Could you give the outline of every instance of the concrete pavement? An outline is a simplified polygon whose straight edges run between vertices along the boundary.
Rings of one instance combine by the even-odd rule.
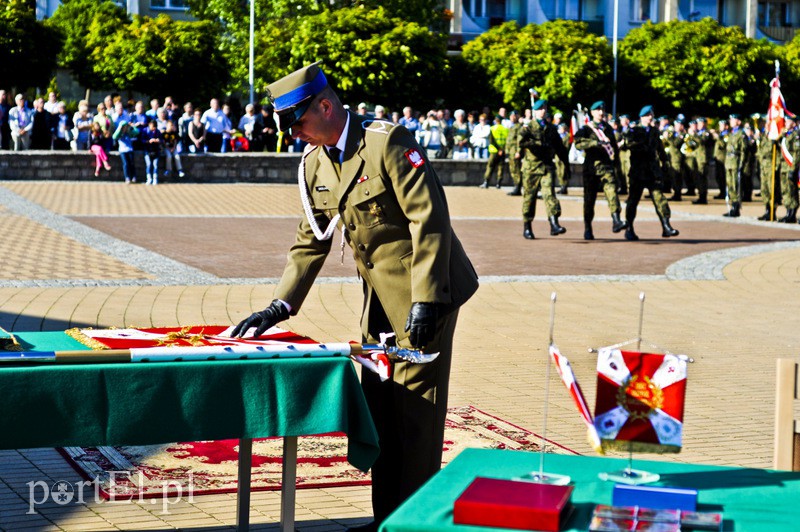
[[[537,239],[529,242],[521,237],[520,200],[495,189],[448,187],[446,191],[454,226],[481,278],[481,288],[460,314],[451,384],[450,405],[470,405],[540,434],[551,293],[557,292],[555,342],[570,359],[589,401],[593,405],[596,356],[587,350],[636,337],[640,293],[645,292],[643,347],[688,354],[696,361],[689,368],[683,453],[645,458],[771,468],[776,357],[800,358],[795,306],[800,278],[800,226],[755,221],[764,209],[760,203],[745,203],[741,219],[723,219],[724,201],[697,207],[687,201],[672,203],[674,226],[682,232],[678,238],[663,239],[652,205],[642,201],[636,227],[642,241],[631,243],[612,233],[606,203],[598,200],[594,242],[583,242],[582,202],[578,188],[561,197],[565,235],[550,237],[543,214],[533,223]],[[0,326],[10,330],[62,330],[72,327],[166,326],[234,323],[270,302],[301,212],[294,185],[125,185],[113,182],[0,182]],[[54,449],[0,451],[0,529],[8,530],[229,529],[235,521],[235,495],[198,496],[194,504],[180,503],[164,516],[147,504],[93,504],[46,507],[29,516],[26,482],[38,480],[80,480]],[[343,265],[336,249],[298,316],[286,323],[289,328],[314,338],[338,341],[357,339],[362,294],[348,250]],[[370,515],[369,487],[298,490],[299,530],[332,531],[363,521]],[[578,415],[554,374],[550,386],[548,437],[580,453],[592,454]],[[253,529],[275,529],[279,510],[278,493],[253,493],[252,516]]]

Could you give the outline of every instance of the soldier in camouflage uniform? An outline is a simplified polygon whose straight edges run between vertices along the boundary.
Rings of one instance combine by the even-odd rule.
[[[683,184],[686,179],[686,167],[684,149],[685,135],[686,137],[684,119],[679,117],[674,122],[672,126],[662,133],[662,137],[665,150],[669,156],[669,163],[670,173],[668,182],[673,191],[673,195],[670,201],[681,201]],[[691,185],[687,184],[687,188],[691,188]]]
[[[780,187],[779,182],[775,179],[778,162],[780,156],[779,149],[775,141],[769,139],[766,132],[761,132],[757,142],[757,156],[759,168],[761,199],[765,207],[765,212],[762,216],[758,217],[759,220],[768,221],[777,221],[776,212],[776,207],[780,202],[780,190],[778,189],[774,196],[774,205],[770,208],[773,201],[773,188],[776,184]],[[775,160],[773,163],[773,146],[776,150],[775,155]]]
[[[514,187],[512,191],[507,194],[511,196],[521,196],[522,179],[521,174],[521,163],[522,159],[519,147],[519,134],[521,126],[519,122],[519,115],[516,110],[512,110],[510,114],[511,125],[508,129],[508,134],[506,142],[506,154],[508,158],[509,171],[513,181]]]
[[[786,211],[786,215],[777,221],[784,223],[797,223],[798,197],[797,174],[796,168],[800,146],[800,130],[798,130],[795,115],[787,112],[785,116],[786,120],[786,129],[779,142],[785,143],[785,147],[790,156],[794,158],[795,163],[791,166],[784,160],[780,150],[776,158],[782,158],[780,172],[780,184],[782,192],[782,201]]]
[[[691,203],[695,204],[707,204],[708,182],[710,170],[710,161],[713,156],[713,151],[714,139],[712,135],[706,127],[706,119],[703,117],[698,117],[695,121],[695,130],[693,134],[693,140],[696,145],[693,152],[694,157],[695,177],[695,181],[698,191],[698,198]]]
[[[625,135],[630,128],[630,116],[627,114],[621,114],[619,117],[619,126],[615,132],[615,135],[619,150],[619,163],[617,179],[618,193],[623,195],[628,193],[630,164],[630,152],[625,139]]]
[[[618,163],[618,148],[613,130],[604,120],[604,101],[597,101],[589,108],[593,119],[575,134],[574,141],[576,149],[584,151],[585,156],[583,166],[584,208],[583,213],[585,227],[584,240],[594,240],[592,225],[595,212],[595,204],[599,188],[602,187],[607,199],[612,219],[612,232],[617,233],[626,227],[625,223],[621,221],[620,216],[621,209],[616,190],[615,167]]]
[[[569,162],[564,163],[557,155],[554,159],[556,170],[556,182],[559,187],[558,193],[562,194],[568,194],[568,188],[567,167],[569,166]],[[568,127],[566,123],[561,122],[555,127],[568,154],[570,147],[570,141]]]
[[[725,160],[726,182],[728,197],[731,207],[729,211],[722,216],[728,217],[739,217],[741,213],[741,201],[740,196],[742,175],[746,149],[746,142],[744,133],[741,123],[740,115],[736,114],[730,114],[729,121],[731,128],[730,132],[727,136]]]
[[[626,227],[625,238],[630,241],[640,240],[633,228],[639,202],[645,187],[649,189],[651,197],[662,225],[662,237],[669,237],[678,236],[679,232],[672,227],[669,221],[671,212],[669,206],[662,190],[663,169],[668,167],[668,157],[665,151],[657,128],[653,123],[653,107],[649,105],[642,108],[640,112],[640,124],[626,132],[626,141],[631,153],[630,186],[628,199],[626,203]]]
[[[713,199],[723,199],[727,197],[725,170],[725,157],[728,135],[730,131],[726,120],[718,120],[718,130],[712,133],[715,140],[714,148],[715,178],[719,192]]]
[[[561,207],[554,190],[555,168],[553,161],[556,155],[568,165],[568,154],[554,126],[546,121],[547,101],[539,98],[535,103],[533,109],[534,117],[530,123],[522,126],[519,135],[519,147],[523,154],[522,169],[523,191],[523,236],[527,239],[535,239],[531,226],[535,215],[537,192],[541,191],[551,229],[550,234],[554,236],[565,233],[566,229],[558,224],[558,218],[561,213]]]
[[[753,179],[756,170],[757,152],[757,145],[752,127],[749,123],[745,123],[743,127],[745,138],[745,154],[743,166],[741,184],[742,188],[740,196],[742,202],[748,202],[752,201],[753,183]]]

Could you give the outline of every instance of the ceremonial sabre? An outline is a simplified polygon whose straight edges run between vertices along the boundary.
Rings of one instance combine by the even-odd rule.
[[[390,360],[401,360],[413,363],[428,363],[436,359],[440,353],[424,353],[420,350],[377,344],[355,344],[345,343],[311,344],[288,343],[279,345],[176,346],[101,350],[97,351],[81,350],[68,351],[16,352],[0,352],[0,363],[91,363],[114,362],[163,362],[297,358],[344,357],[363,358],[374,353],[383,354]]]

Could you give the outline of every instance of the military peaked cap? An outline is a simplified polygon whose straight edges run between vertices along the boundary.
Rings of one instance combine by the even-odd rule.
[[[591,105],[590,110],[593,110],[600,109],[604,110],[605,106],[605,105],[604,101],[600,100],[598,100]]]
[[[546,107],[547,105],[547,100],[545,99],[538,99],[540,100],[536,100],[533,106],[533,110],[538,110]]]
[[[276,81],[268,86],[267,93],[269,100],[274,106],[275,112],[278,116],[279,128],[283,131],[288,130],[295,122],[299,120],[308,108],[313,98],[329,85],[326,78],[319,66],[319,62],[315,62],[292,73]]]

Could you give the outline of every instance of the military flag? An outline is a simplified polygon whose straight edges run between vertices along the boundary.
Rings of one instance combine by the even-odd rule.
[[[779,64],[776,63],[776,76],[770,82],[770,105],[767,114],[767,118],[766,129],[768,138],[774,141],[780,138],[785,131],[786,126],[785,123],[786,116],[793,114],[787,109],[785,101],[780,88],[779,71]],[[780,143],[781,154],[783,158],[790,166],[794,166],[794,160],[786,144],[784,136]]]
[[[596,452],[603,454],[600,438],[594,424],[590,410],[572,369],[568,359],[560,353],[559,349],[554,345],[550,345],[549,352],[554,362],[560,377],[577,407],[582,419],[587,427],[587,436],[590,444]]]
[[[601,440],[603,449],[611,449],[661,453],[676,453],[681,451],[684,405],[688,357],[681,355],[644,353],[636,351],[623,351],[617,348],[603,348],[599,350],[597,367],[598,375],[594,424]]]

